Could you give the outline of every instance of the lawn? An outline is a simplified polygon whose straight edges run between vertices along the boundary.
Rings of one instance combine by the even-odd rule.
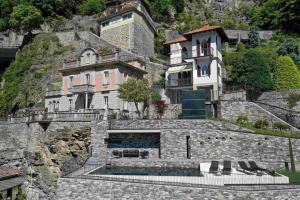
[[[289,177],[290,184],[300,184],[300,174],[299,170],[298,172],[293,172],[286,170],[283,169],[276,171],[281,174]]]

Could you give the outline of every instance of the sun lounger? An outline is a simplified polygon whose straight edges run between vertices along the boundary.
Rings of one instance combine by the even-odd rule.
[[[247,166],[247,164],[243,161],[238,161],[238,163],[241,169],[245,171],[254,172],[255,172],[257,171]]]
[[[248,162],[251,168],[256,171],[262,171],[268,173],[269,175],[276,176],[276,175],[275,171],[267,170],[269,169],[262,168],[257,165],[255,161],[250,161]]]
[[[229,175],[231,173],[232,169],[231,165],[231,161],[224,161],[223,164],[222,174],[225,174]]]
[[[211,165],[209,169],[209,173],[217,173],[219,170],[219,161],[213,161],[212,160]]]

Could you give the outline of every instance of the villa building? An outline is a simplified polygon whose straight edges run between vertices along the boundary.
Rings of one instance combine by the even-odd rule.
[[[205,26],[191,31],[166,41],[165,44],[170,46],[170,66],[165,75],[166,79],[166,87],[168,95],[171,99],[171,103],[181,103],[181,90],[197,90],[201,89],[205,90],[207,105],[208,108],[212,108],[213,102],[217,101],[222,93],[222,79],[224,68],[224,64],[222,60],[221,46],[222,42],[227,40],[227,36],[222,28],[218,26],[213,26],[205,25]]]
[[[155,72],[155,63],[149,64],[147,58],[154,55],[154,36],[156,33],[154,25],[147,8],[143,1],[139,0],[120,0],[116,1],[107,1],[106,10],[102,13],[98,21],[101,25],[100,36],[93,35],[94,39],[84,43],[91,44],[82,49],[81,53],[77,53],[77,58],[66,59],[61,70],[62,78],[61,90],[52,91],[48,90],[45,101],[45,106],[49,112],[102,110],[107,108],[118,111],[135,111],[136,109],[133,103],[124,102],[118,98],[118,93],[119,85],[129,78],[139,79],[148,78],[150,83],[154,79],[150,74],[160,74]],[[143,76],[148,73],[147,77]]]
[[[51,91],[46,94],[46,106],[49,112],[66,111],[72,111],[76,110],[79,111],[96,110],[108,108],[115,110],[125,111],[131,111],[136,110],[134,106],[126,102],[121,101],[118,97],[118,93],[119,85],[121,84],[129,78],[138,79],[142,79],[144,74],[146,74],[144,63],[136,58],[127,57],[117,49],[108,54],[101,54],[98,50],[91,48],[86,48],[81,53],[77,60],[65,62],[61,71],[63,78],[61,91]]]

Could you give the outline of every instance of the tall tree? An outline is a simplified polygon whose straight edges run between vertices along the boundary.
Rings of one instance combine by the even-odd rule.
[[[250,31],[248,35],[249,39],[247,46],[249,48],[254,48],[260,45],[260,41],[261,43],[258,31],[258,28],[256,26],[252,26],[250,29]]]
[[[147,102],[148,98],[149,100],[150,91],[149,84],[147,80],[141,80],[129,79],[129,80],[120,85],[119,92],[119,98],[127,102],[133,102],[137,110],[139,117],[141,117],[141,113],[142,114],[139,108],[139,103]]]
[[[275,85],[276,89],[280,90],[284,90],[300,88],[300,73],[293,61],[289,56],[281,56],[277,59],[277,63],[275,69],[274,77]]]
[[[256,95],[263,91],[268,90],[273,88],[273,82],[272,80],[269,66],[263,56],[258,52],[252,49],[248,51],[247,51],[241,61],[241,63],[236,66],[232,69],[232,73],[231,76],[234,82],[238,83],[239,84],[246,85],[247,91],[251,96],[248,97],[253,98],[255,98]]]
[[[36,28],[39,28],[43,20],[42,19],[42,15],[39,9],[38,9],[32,5],[26,4],[21,4],[19,5],[14,7],[13,10],[12,15],[11,13],[9,22],[11,26],[12,27],[18,31],[20,31],[29,32],[31,35],[31,31]]]

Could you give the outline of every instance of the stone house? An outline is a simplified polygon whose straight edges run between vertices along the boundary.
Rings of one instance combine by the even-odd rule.
[[[227,36],[222,27],[206,25],[202,27],[175,37],[166,41],[165,44],[170,46],[170,66],[166,72],[165,76],[166,78],[166,87],[168,96],[170,97],[171,103],[180,103],[181,93],[182,90],[194,90],[203,89],[205,90],[208,107],[212,106],[212,102],[217,101],[222,93],[222,89],[223,85],[222,80],[224,68],[224,64],[222,60],[221,46],[223,41],[227,41]]]
[[[150,15],[146,4],[141,0],[119,0],[115,1],[108,1],[106,4],[107,9],[102,13],[99,19],[100,25],[101,23],[100,38],[118,47],[131,52],[138,55],[150,57],[154,55],[154,38],[156,31],[154,23]]]
[[[45,105],[49,112],[66,111],[76,111],[99,110],[107,108],[120,111],[126,110],[127,111],[134,111],[135,107],[132,103],[124,102],[118,98],[118,93],[119,85],[130,78],[137,79],[142,79],[145,73],[146,74],[144,62],[137,58],[127,57],[121,53],[119,49],[112,50],[111,52],[104,54],[98,50],[91,48],[86,48],[81,53],[78,58],[72,61],[67,61],[65,62],[61,71],[63,78],[61,91],[51,91],[46,94],[46,98]]]

